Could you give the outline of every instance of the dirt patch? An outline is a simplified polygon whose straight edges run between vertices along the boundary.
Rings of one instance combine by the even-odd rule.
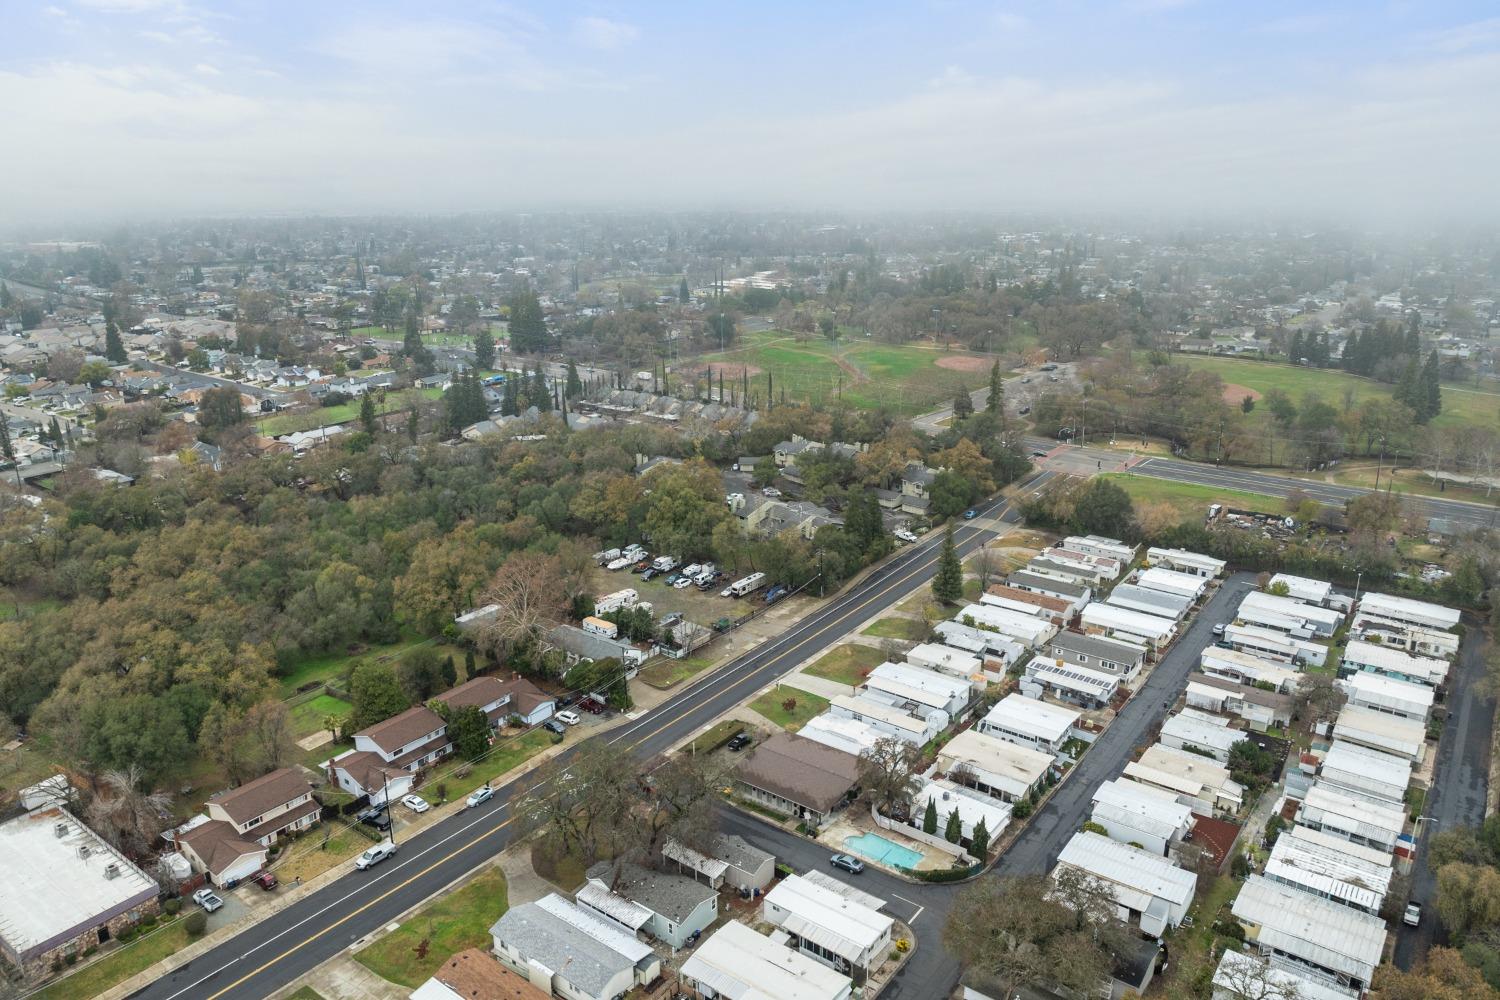
[[[700,372],[705,370],[711,376],[723,375],[727,379],[737,379],[757,376],[763,373],[763,369],[752,364],[737,362],[712,362],[698,368]]]
[[[1222,398],[1226,403],[1237,404],[1241,403],[1246,396],[1258,402],[1262,397],[1262,393],[1242,385],[1231,383],[1225,383],[1222,390]]]
[[[989,372],[993,366],[993,360],[981,357],[958,355],[946,355],[937,359],[935,363],[938,367],[968,373]]]

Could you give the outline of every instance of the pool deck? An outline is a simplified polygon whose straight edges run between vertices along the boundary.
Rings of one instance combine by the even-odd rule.
[[[845,844],[846,838],[863,834],[873,834],[921,855],[922,859],[914,868],[919,871],[946,870],[952,866],[952,857],[919,842],[902,837],[897,831],[885,830],[876,827],[869,815],[856,808],[849,808],[818,835],[817,840],[834,852],[855,854],[863,860],[889,870],[895,870],[889,865],[851,851]]]

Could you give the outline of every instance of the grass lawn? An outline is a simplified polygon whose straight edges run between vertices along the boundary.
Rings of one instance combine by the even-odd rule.
[[[35,995],[40,1000],[65,1000],[95,996],[162,961],[184,948],[193,940],[184,927],[183,919],[179,918],[122,947],[118,950],[57,982]]]
[[[5,621],[21,617],[29,617],[38,613],[56,609],[61,607],[63,602],[55,599],[25,599],[6,596],[0,596],[0,621]]]
[[[909,641],[918,641],[928,636],[929,628],[924,622],[906,618],[892,617],[879,619],[863,630],[861,634]]]
[[[1216,935],[1212,928],[1219,911],[1225,908],[1237,894],[1240,884],[1230,876],[1222,875],[1215,879],[1196,901],[1190,911],[1194,919],[1193,928],[1179,928],[1172,936],[1170,942],[1173,960],[1166,979],[1169,994],[1179,995],[1178,988],[1185,988],[1197,971],[1211,964],[1216,948]]]
[[[274,436],[350,422],[359,416],[361,405],[360,399],[334,406],[317,407],[272,415],[260,421],[257,426],[262,435]],[[441,398],[442,392],[439,388],[405,390],[388,393],[383,404],[376,403],[377,414],[398,412],[409,408],[412,402],[418,398],[433,399]]]
[[[325,1000],[322,996],[310,986],[304,986],[288,996],[285,1000]]]
[[[507,911],[507,886],[503,874],[498,868],[490,867],[459,888],[435,900],[403,922],[399,928],[355,953],[355,960],[386,980],[410,988],[418,987],[455,953],[473,947],[487,947],[491,941],[489,927]]]
[[[864,682],[866,672],[885,661],[885,655],[881,650],[858,643],[846,643],[827,653],[805,669],[806,673],[840,683],[855,686]]]
[[[1477,503],[1500,504],[1500,492],[1451,483],[1444,489],[1418,469],[1400,469],[1395,471],[1395,481],[1394,492],[1467,501]],[[1386,488],[1393,473],[1389,466],[1381,467],[1372,465],[1351,467],[1342,466],[1334,472],[1334,481],[1343,484],[1374,488],[1378,469],[1381,488]]]
[[[292,707],[288,713],[293,737],[299,739],[309,736],[325,728],[323,722],[330,715],[347,718],[352,710],[352,705],[342,699],[326,694],[322,694],[310,700]]]
[[[1208,505],[1216,502],[1237,508],[1273,514],[1285,514],[1285,504],[1281,498],[1255,493],[1196,484],[1179,483],[1130,474],[1111,474],[1102,476],[1125,490],[1136,503],[1166,502],[1177,508],[1184,517],[1195,516],[1200,520],[1206,516]]]
[[[339,822],[326,821],[323,825],[315,828],[292,843],[286,856],[278,861],[276,871],[280,880],[288,884],[299,878],[305,882],[353,857],[371,845],[372,841]],[[325,845],[322,838],[327,831],[329,838]]]
[[[690,753],[707,753],[721,746],[737,733],[751,728],[747,724],[735,719],[727,719],[717,723],[683,747],[681,752]]]
[[[669,689],[711,667],[716,661],[712,658],[696,656],[689,656],[682,659],[676,659],[665,657],[642,668],[638,676],[644,683],[661,690]]]
[[[440,783],[446,785],[448,801],[464,797],[481,785],[487,783],[504,774],[552,745],[553,735],[545,730],[537,728],[515,736],[503,735],[484,759],[469,765],[471,771],[463,778],[456,777],[454,773],[465,765],[449,764],[437,770],[429,777],[420,794],[432,802],[437,803],[436,786]]]
[[[1244,386],[1262,393],[1274,388],[1285,392],[1300,405],[1303,396],[1310,393],[1320,396],[1324,402],[1342,409],[1345,390],[1352,392],[1355,406],[1369,399],[1390,399],[1393,386],[1335,370],[1318,369],[1245,359],[1187,356],[1173,359],[1189,367],[1216,372],[1225,382]],[[1462,390],[1445,386],[1442,390],[1442,410],[1432,423],[1438,426],[1494,421],[1500,411],[1500,395],[1473,390]],[[1256,415],[1264,411],[1257,407]]]
[[[335,652],[306,657],[293,663],[281,680],[282,698],[288,697],[303,685],[315,681],[327,681],[337,677],[351,661],[360,659],[389,660],[429,640],[411,633],[404,633],[401,639],[393,643],[366,647],[358,652]],[[462,657],[457,660],[461,668]]]
[[[795,732],[815,716],[820,714],[829,706],[829,701],[815,694],[783,685],[761,695],[751,703],[749,707],[772,722],[789,731]]]

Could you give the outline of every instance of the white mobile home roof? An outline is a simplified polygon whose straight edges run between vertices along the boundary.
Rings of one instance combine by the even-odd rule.
[[[1145,588],[1197,599],[1207,588],[1207,578],[1177,571],[1162,567],[1153,567],[1140,572],[1136,579],[1138,585]]]
[[[1103,783],[1092,797],[1095,805],[1104,804],[1162,823],[1168,838],[1174,830],[1190,828],[1192,823],[1191,807],[1178,803],[1172,793],[1155,788],[1122,777]]]
[[[1316,832],[1298,826],[1279,835],[1264,872],[1268,878],[1375,913],[1387,893],[1392,876],[1392,865],[1374,863],[1360,859],[1337,847],[1331,847],[1324,842],[1304,839],[1295,834]]]
[[[1236,645],[1242,645],[1259,655],[1266,655],[1289,662],[1294,659],[1297,651],[1297,644],[1284,633],[1260,626],[1232,623],[1226,626],[1224,641]]]
[[[1244,651],[1210,646],[1204,649],[1200,657],[1200,664],[1205,674],[1224,677],[1242,678],[1253,684],[1259,680],[1273,684],[1278,691],[1289,692],[1299,684],[1299,672],[1282,663],[1266,660]]]
[[[1080,620],[1086,625],[1111,631],[1119,631],[1143,637],[1154,643],[1167,642],[1175,633],[1177,624],[1169,619],[1129,610],[1112,605],[1095,602],[1084,607]]]
[[[1263,611],[1270,615],[1277,615],[1296,620],[1302,620],[1322,634],[1331,634],[1342,623],[1343,615],[1340,611],[1303,603],[1290,598],[1253,591],[1245,595],[1240,607],[1241,617],[1249,617],[1251,612],[1256,610]]]
[[[1031,617],[1049,620],[1060,615],[1059,613],[1039,605],[1018,600],[1001,595],[986,592],[979,595],[979,600],[981,604],[1027,615]],[[1034,595],[1041,598],[1046,595]],[[1028,591],[1023,593],[1032,593]]]
[[[1115,675],[1039,655],[1028,662],[1025,669],[1026,676],[1046,685],[1069,690],[1102,702],[1108,702],[1119,688],[1120,679]]]
[[[1152,547],[1147,550],[1147,563],[1152,566],[1161,565],[1183,567],[1189,567],[1206,573],[1210,576],[1218,576],[1223,572],[1227,564],[1224,560],[1181,549],[1158,547]]]
[[[891,662],[885,662],[873,669],[867,677],[868,682],[878,678],[888,680],[949,699],[961,697],[966,698],[973,692],[971,681],[916,665]]]
[[[1412,783],[1412,762],[1408,759],[1335,738],[1334,744],[1323,757],[1323,765],[1319,772],[1320,778],[1325,784],[1332,784],[1397,804],[1406,801],[1407,786]]]
[[[1126,765],[1124,772],[1127,777],[1174,790],[1211,803],[1219,797],[1236,803],[1243,800],[1243,788],[1232,780],[1228,768],[1209,758],[1159,743],[1148,748],[1139,760]]]
[[[1105,601],[1107,603],[1180,621],[1192,607],[1194,601],[1191,597],[1127,583],[1123,583],[1116,586]]]
[[[1354,862],[1388,869],[1393,867],[1393,857],[1391,853],[1371,846],[1354,843],[1338,836],[1302,826],[1295,825],[1283,831],[1281,836],[1293,836],[1313,846],[1336,852],[1341,852]]]
[[[879,740],[889,735],[858,719],[831,715],[826,712],[811,719],[799,730],[797,735],[857,757],[867,750],[872,749]]]
[[[784,879],[766,894],[766,901],[788,912],[788,916],[782,925],[790,931],[844,956],[857,956],[889,934],[893,923],[892,919],[857,901],[849,899],[809,880],[794,874]]]
[[[949,646],[932,643],[922,643],[912,648],[907,654],[908,662],[920,666],[938,669],[965,677],[971,676],[979,671],[983,665],[981,659],[971,654]]]
[[[1383,952],[1386,932],[1385,922],[1379,918],[1277,883],[1253,874],[1244,884],[1232,908],[1235,918],[1259,928],[1253,936],[1261,944],[1350,976],[1368,984]]]
[[[1304,796],[1303,807],[1309,825],[1318,826],[1357,836],[1368,843],[1391,847],[1404,829],[1406,810],[1393,805],[1382,804],[1321,782],[1315,782]]]
[[[1266,997],[1295,997],[1299,1000],[1350,1000],[1349,993],[1322,982],[1307,978],[1287,969],[1271,966],[1264,959],[1227,948],[1222,955],[1213,980],[1214,997],[1241,997],[1246,987],[1258,993],[1263,982],[1267,988]]]
[[[830,700],[830,708],[847,713],[851,717],[868,720],[878,728],[883,725],[899,731],[912,741],[921,744],[936,734],[931,725],[905,712],[873,699],[847,695],[839,695]]]
[[[1404,676],[1416,682],[1438,687],[1445,682],[1449,669],[1449,663],[1442,659],[1413,655],[1392,647],[1362,640],[1351,640],[1346,646],[1342,661],[1344,665],[1380,674]]]
[[[1032,647],[1051,637],[1056,631],[1055,627],[1043,619],[983,604],[971,604],[964,607],[956,617],[957,622],[966,624],[970,618],[976,625],[1000,632]]]
[[[1287,596],[1297,600],[1322,605],[1332,592],[1332,585],[1327,582],[1278,572],[1269,580],[1268,587],[1284,584],[1288,590]]]
[[[1129,545],[1120,540],[1096,535],[1070,536],[1064,539],[1064,547],[1068,549],[1117,559],[1124,563],[1128,563],[1134,559],[1138,547]]]
[[[996,703],[984,717],[983,721],[986,726],[993,726],[1031,739],[1054,744],[1064,741],[1081,716],[1079,711],[1012,693]]]
[[[977,772],[987,785],[1003,789],[1006,793],[1017,796],[1025,794],[1048,772],[1055,759],[1048,754],[970,729],[957,735],[939,750],[939,760],[951,761],[950,768],[964,763]]]
[[[1435,695],[1434,689],[1428,686],[1379,675],[1364,671],[1358,671],[1345,681],[1351,703],[1411,717],[1425,718],[1432,708]]]
[[[1202,713],[1187,714],[1193,710],[1182,710],[1168,719],[1162,726],[1161,736],[1164,741],[1174,740],[1186,745],[1195,746],[1213,752],[1217,760],[1225,761],[1233,744],[1246,737],[1243,731],[1230,728],[1226,725],[1218,725],[1198,716]]]
[[[983,820],[992,843],[996,841],[1011,820],[1011,806],[986,795],[970,790],[944,779],[925,779],[920,790],[914,797],[913,816],[921,816],[925,811],[927,801],[931,799],[942,824],[956,807],[959,813],[963,837],[971,836],[976,825]]]
[[[1120,904],[1141,912],[1146,911],[1153,899],[1162,899],[1177,907],[1185,907],[1191,902],[1197,878],[1167,859],[1090,832],[1080,832],[1073,835],[1058,857],[1058,864],[1075,868],[1105,881]]]
[[[1435,604],[1392,595],[1377,593],[1367,593],[1359,601],[1359,610],[1367,614],[1436,629],[1451,630],[1458,625],[1461,615],[1459,611]]]
[[[1406,757],[1414,761],[1420,760],[1424,752],[1426,727],[1422,722],[1398,717],[1353,705],[1346,705],[1341,711],[1334,728],[1334,736]]]
[[[912,686],[884,677],[870,676],[859,690],[859,694],[869,699],[886,704],[898,704],[902,706],[915,706],[912,710],[918,717],[929,718],[932,711],[946,711],[949,700],[939,693]]]
[[[732,921],[723,925],[699,945],[682,967],[682,975],[710,988],[725,1000],[770,1000],[775,997],[790,1000],[843,1000],[851,995],[851,979],[801,953],[758,933],[743,923]]]

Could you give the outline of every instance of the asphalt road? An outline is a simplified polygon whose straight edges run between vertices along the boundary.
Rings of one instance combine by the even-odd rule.
[[[1496,711],[1495,699],[1476,688],[1485,677],[1486,645],[1476,623],[1470,623],[1467,638],[1460,650],[1454,679],[1442,708],[1453,711],[1454,719],[1446,724],[1438,744],[1435,781],[1424,802],[1424,820],[1418,844],[1418,859],[1413,874],[1411,898],[1421,903],[1424,911],[1420,924],[1415,929],[1399,923],[1394,963],[1407,970],[1434,944],[1445,944],[1448,936],[1441,930],[1434,906],[1435,877],[1427,856],[1427,845],[1433,834],[1460,826],[1476,826],[1484,821],[1491,743]]]
[[[515,834],[509,805],[515,783],[497,788],[496,797],[476,809],[450,817],[400,845],[397,857],[367,872],[352,872],[211,950],[133,996],[154,1000],[193,998],[248,1000],[268,996],[400,915],[501,851]],[[711,682],[696,685],[621,728],[599,737],[644,760],[663,752],[817,652],[833,644],[866,619],[928,585],[937,557],[942,535],[936,533],[900,553],[831,602],[784,633],[722,667]],[[1016,516],[1004,502],[993,501],[980,508],[980,516],[955,528],[956,548],[963,557],[985,544],[1002,522],[1014,523]],[[1044,471],[1034,477],[1038,484],[1053,475]]]
[[[224,378],[210,373],[196,372],[149,360],[141,359],[131,364],[163,373],[184,377],[190,384],[204,388],[223,387],[233,388],[242,393],[258,399],[264,399],[278,394],[266,388]]]

